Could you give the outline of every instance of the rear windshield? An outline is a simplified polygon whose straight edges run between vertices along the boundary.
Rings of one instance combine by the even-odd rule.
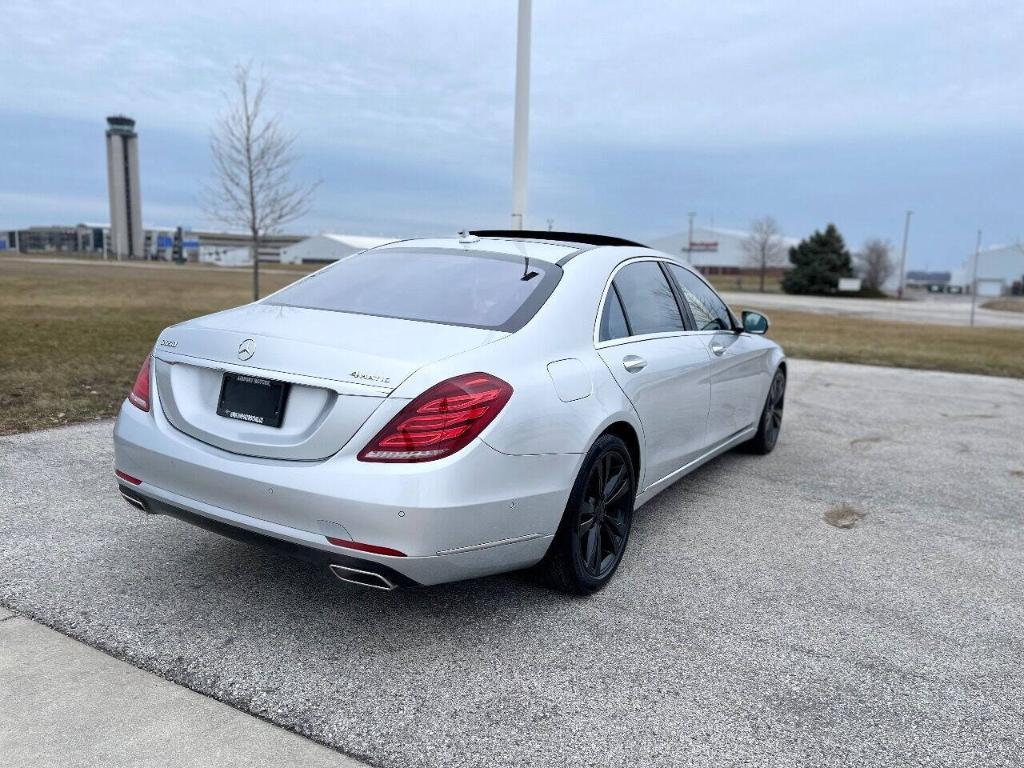
[[[266,300],[271,304],[378,316],[507,331],[516,331],[528,322],[552,292],[561,275],[561,269],[555,265],[503,254],[432,249],[386,248],[356,254],[279,292]]]

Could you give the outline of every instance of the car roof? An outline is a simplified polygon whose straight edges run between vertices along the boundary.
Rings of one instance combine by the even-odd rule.
[[[450,249],[474,252],[516,255],[551,263],[564,263],[583,251],[612,246],[646,247],[627,240],[608,236],[573,233],[521,230],[480,230],[471,232],[464,232],[460,237],[442,238],[421,238],[398,241],[379,246],[375,250],[395,248]]]
[[[579,247],[562,243],[550,243],[477,238],[471,240],[462,238],[424,238],[399,241],[376,247],[373,251],[398,248],[407,249],[440,250],[455,250],[485,254],[490,253],[518,256],[551,263],[556,263],[579,252]]]

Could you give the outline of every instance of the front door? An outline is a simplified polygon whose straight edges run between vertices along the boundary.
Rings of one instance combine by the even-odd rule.
[[[669,271],[681,290],[696,323],[697,335],[706,346],[710,357],[710,377],[711,391],[707,433],[708,442],[711,447],[717,446],[756,423],[768,388],[767,371],[763,358],[767,353],[763,345],[756,344],[749,335],[734,331],[732,317],[724,302],[704,280],[694,273],[678,265],[669,265]]]

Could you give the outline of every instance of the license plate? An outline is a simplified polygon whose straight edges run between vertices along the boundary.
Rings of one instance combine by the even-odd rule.
[[[289,387],[288,383],[275,381],[255,376],[231,373],[224,373],[217,411],[218,415],[259,425],[277,428],[281,426]]]

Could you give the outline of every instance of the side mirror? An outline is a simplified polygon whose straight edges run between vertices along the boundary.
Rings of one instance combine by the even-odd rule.
[[[745,332],[759,335],[763,335],[769,330],[769,321],[766,316],[756,311],[744,310],[742,313],[743,328]]]

